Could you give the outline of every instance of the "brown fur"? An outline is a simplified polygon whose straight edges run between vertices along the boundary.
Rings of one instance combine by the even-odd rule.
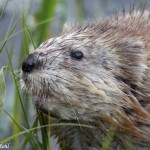
[[[110,148],[111,150],[120,149],[120,150],[125,149],[126,140],[131,142],[132,149],[139,150],[145,149],[146,150],[150,149],[150,13],[146,11],[141,12],[137,10],[130,13],[122,13],[109,19],[106,19],[100,22],[85,25],[69,24],[71,25],[66,24],[62,34],[59,38],[55,38],[47,41],[40,46],[35,52],[39,53],[41,52],[44,54],[37,59],[42,62],[44,58],[53,64],[49,68],[55,68],[56,70],[55,78],[50,77],[52,81],[47,81],[45,75],[44,70],[40,71],[38,76],[37,72],[31,76],[33,77],[27,75],[23,77],[26,89],[29,90],[34,99],[36,107],[44,111],[49,111],[55,116],[55,120],[59,120],[59,122],[75,123],[91,125],[96,129],[89,129],[84,127],[62,126],[53,128],[52,133],[57,137],[62,149],[71,150],[79,149],[97,150],[101,148],[104,138],[110,128],[115,128],[115,136]],[[58,54],[52,51],[64,52],[67,53],[71,49],[80,49],[85,53],[85,57],[83,61],[79,62],[70,59],[68,55]],[[44,86],[38,88],[37,83],[39,76]],[[44,68],[48,68],[46,61]],[[49,76],[55,73],[51,72]],[[41,78],[40,73],[44,75]]]

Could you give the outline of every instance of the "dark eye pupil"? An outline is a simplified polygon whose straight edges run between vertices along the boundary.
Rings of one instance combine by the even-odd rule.
[[[83,53],[80,51],[76,51],[71,53],[71,57],[79,60],[83,58]]]

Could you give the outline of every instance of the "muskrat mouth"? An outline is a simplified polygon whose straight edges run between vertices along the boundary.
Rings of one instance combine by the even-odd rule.
[[[42,95],[32,95],[33,102],[36,109],[40,110],[41,112],[51,117],[56,119],[60,119],[60,117],[56,114],[58,113],[54,113],[50,108],[51,105],[48,101],[48,99],[50,99],[54,98],[54,96],[53,95],[49,96],[47,100],[47,98],[40,96]]]
[[[27,73],[23,73],[22,76],[25,90],[29,93],[32,98],[32,101],[35,108],[36,109],[49,116],[56,119],[59,119],[59,116],[50,109],[51,107],[51,102],[50,104],[51,99],[54,99],[55,98],[54,95],[52,95],[50,91],[46,91],[43,89],[38,89],[38,87],[36,87],[34,83],[29,77]]]

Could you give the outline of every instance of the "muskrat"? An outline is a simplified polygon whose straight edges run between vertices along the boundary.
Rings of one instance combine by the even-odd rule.
[[[134,10],[128,13],[123,12],[110,18],[105,19],[99,22],[89,23],[81,25],[76,23],[74,24],[66,24],[61,35],[47,40],[44,42],[31,54],[22,62],[22,76],[24,87],[31,95],[36,108],[45,113],[49,114],[54,122],[62,123],[66,123],[60,126],[52,127],[52,135],[57,138],[62,150],[100,150],[107,134],[110,130],[115,130],[115,132],[109,148],[111,150],[122,150],[127,149],[130,142],[130,149],[137,150],[146,150],[150,149],[150,13],[147,11]],[[66,125],[68,123],[77,124],[79,125]],[[89,126],[89,128],[81,125],[83,124]]]

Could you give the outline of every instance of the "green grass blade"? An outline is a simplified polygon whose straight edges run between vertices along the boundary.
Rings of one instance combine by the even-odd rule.
[[[102,144],[102,150],[109,150],[109,147],[112,141],[115,134],[115,129],[113,128],[109,130],[105,138],[104,139],[103,143]]]
[[[3,73],[6,68],[6,66],[5,66],[1,68],[0,71],[0,114],[2,112],[5,99],[6,95],[6,85],[4,77],[4,74]]]
[[[41,146],[40,140],[39,142],[37,135],[35,138],[36,133],[35,135],[35,132],[39,131],[35,129],[34,131],[29,131],[28,135],[26,136],[21,148],[21,150],[24,150],[26,146],[28,143],[28,141],[29,143],[31,139],[30,138],[32,134],[34,136],[33,141],[34,139],[34,148],[37,150],[41,150],[42,148],[42,144]],[[38,126],[38,118],[36,118],[33,124],[32,128],[34,128]]]
[[[41,11],[37,14],[37,18],[38,22],[40,22],[44,20],[46,20],[53,17],[53,15],[57,1],[55,0],[44,0],[42,3]],[[38,45],[48,37],[49,28],[50,22],[46,22],[40,26],[39,27],[37,30],[39,31],[38,40]],[[46,14],[45,12],[46,9]]]
[[[27,55],[29,54],[29,50],[28,43],[29,43],[27,39],[26,31],[24,31],[23,34],[23,46],[25,48],[23,48],[26,56]],[[22,20],[23,28],[26,28],[26,25],[24,17],[24,13],[22,13]]]
[[[20,19],[19,17],[11,29],[7,35],[6,33],[6,36],[1,48],[0,49],[0,54],[1,52],[5,46],[10,36],[18,24],[20,20]]]
[[[89,125],[83,124],[68,123],[60,123],[56,124],[52,124],[44,125],[41,126],[28,129],[26,129],[26,130],[13,135],[6,138],[1,141],[0,140],[0,144],[3,144],[8,142],[19,136],[24,135],[22,134],[29,133],[30,131],[34,131],[35,130],[44,128],[49,127],[64,126],[72,126],[83,127],[87,128],[96,129],[95,127]]]
[[[14,101],[15,99],[14,104],[13,110],[14,120],[18,123],[16,124],[21,124],[21,118],[22,120],[21,116],[21,113],[20,109],[21,111],[19,104],[18,106],[19,101],[20,101],[22,108],[24,111],[23,103],[22,105],[21,97],[17,83],[16,78],[12,64],[10,54],[9,55],[6,45],[5,47],[6,51],[8,60],[8,68],[12,75],[12,76],[14,83],[16,89],[15,90]],[[14,149],[18,149],[19,143],[19,138],[15,138],[17,139],[14,139]],[[13,131],[14,133],[18,133],[20,131],[16,125],[14,123],[13,126]],[[25,111],[24,112],[25,116],[25,120],[27,121]],[[20,113],[18,113],[19,111]],[[28,125],[28,122],[27,123]]]
[[[124,140],[125,150],[133,150],[133,147],[130,136],[124,136]]]
[[[4,109],[4,111],[10,118],[15,125],[21,130],[22,130],[21,126],[19,126],[19,125],[13,117]]]
[[[48,128],[43,128],[41,129],[42,143],[42,150],[47,150],[49,146],[48,132]],[[43,114],[41,113],[39,114],[39,118],[40,126],[46,125],[45,124],[45,119]],[[48,147],[47,148],[47,146],[48,146]]]
[[[26,24],[26,26],[27,30],[32,44],[35,50],[36,47],[33,40],[33,36],[30,30]]]
[[[9,37],[7,35],[7,40],[10,40],[12,38],[13,38],[19,34],[21,34],[23,32],[28,30],[28,28],[26,27],[16,32],[11,34]],[[51,21],[52,19],[53,18],[49,18],[36,24],[36,27],[38,27],[42,25]],[[6,40],[5,38],[4,40],[0,41],[0,46],[2,44],[3,46],[3,44]],[[30,32],[31,32],[31,31],[30,30]],[[31,34],[30,33],[30,35],[31,35]],[[34,43],[34,45],[35,45],[35,44]]]
[[[31,130],[30,133],[25,135],[24,134],[25,138],[27,137],[31,138],[30,139],[26,141],[29,142],[32,146],[34,149],[39,150],[41,149],[41,145],[37,138],[37,136],[36,138],[33,134],[32,136],[29,134],[33,132]],[[14,126],[15,124],[17,128],[21,130],[17,130],[19,131],[17,132],[22,131],[26,128],[24,128],[18,124],[14,118],[4,109],[4,112],[9,116],[13,123]],[[32,126],[34,127],[38,126],[36,125],[37,126]],[[32,137],[33,139],[34,140],[31,139]],[[21,148],[22,150],[24,149],[22,148]]]
[[[9,68],[13,78],[15,87],[17,92],[17,95],[19,99],[21,105],[21,109],[22,108],[25,119],[26,122],[28,127],[29,127],[29,124],[27,118],[26,113],[24,109],[21,97],[19,89],[16,78],[13,67],[11,61],[10,56],[8,52],[7,47],[6,49],[8,60]]]
[[[5,4],[3,9],[2,10],[1,14],[0,15],[0,20],[2,18],[4,13],[9,0],[7,0]]]

